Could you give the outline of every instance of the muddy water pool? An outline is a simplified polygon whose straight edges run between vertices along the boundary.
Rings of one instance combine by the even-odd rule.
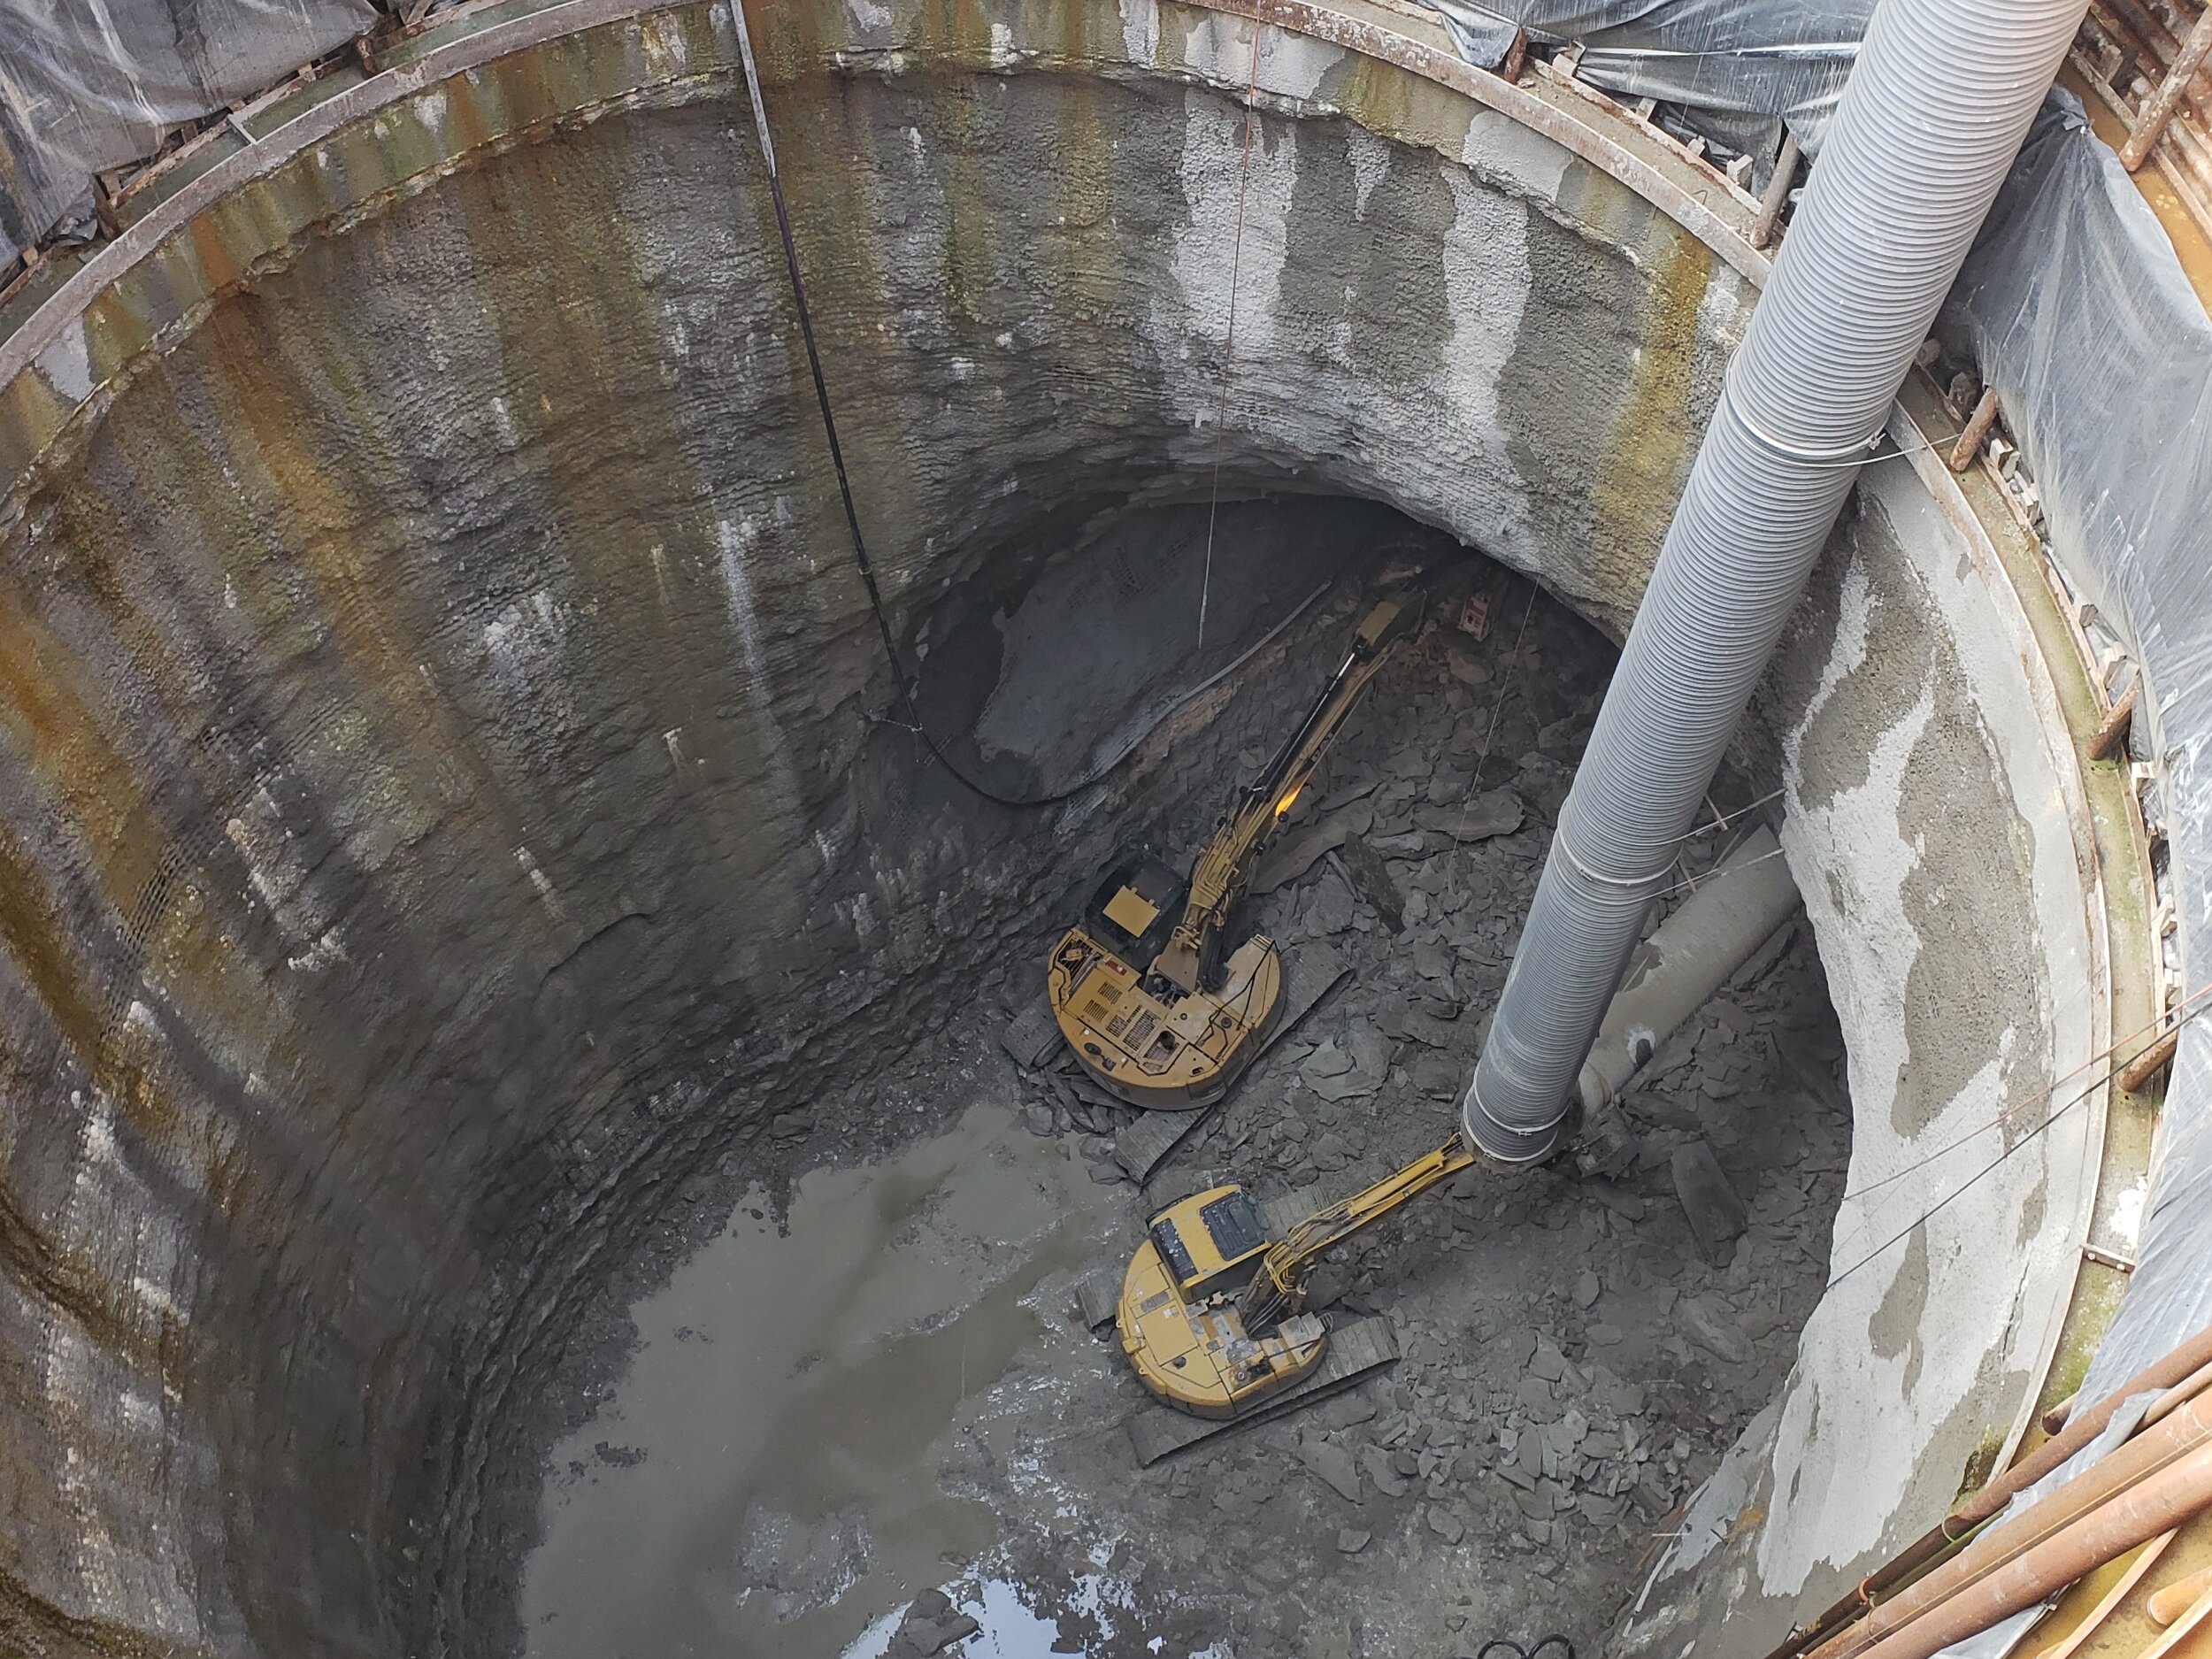
[[[687,1655],[820,1655],[879,1659],[914,1595],[937,1586],[984,1626],[964,1650],[974,1659],[1010,1659],[1084,1650],[1073,1629],[1130,1639],[1106,1561],[1082,1563],[1050,1598],[1008,1578],[1002,1516],[944,1479],[969,1440],[1005,1439],[1010,1424],[1095,1388],[1113,1354],[1068,1316],[1069,1284],[1124,1227],[1128,1201],[1095,1186],[1063,1144],[1031,1136],[1003,1107],[976,1105],[947,1133],[879,1165],[817,1171],[797,1181],[780,1226],[759,1192],[741,1202],[723,1232],[633,1310],[639,1339],[633,1363],[594,1417],[557,1448],[541,1504],[544,1539],[526,1569],[523,1611],[534,1659],[687,1659]]]

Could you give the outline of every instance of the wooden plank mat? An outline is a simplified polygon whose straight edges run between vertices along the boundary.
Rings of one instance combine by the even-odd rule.
[[[1294,1031],[1349,972],[1348,966],[1333,947],[1318,941],[1294,947],[1285,954],[1285,1010],[1253,1063],[1256,1066],[1273,1047]],[[1113,1158],[1140,1185],[1148,1181],[1183,1142],[1219,1109],[1217,1102],[1192,1111],[1147,1111],[1117,1137],[1112,1152]]]

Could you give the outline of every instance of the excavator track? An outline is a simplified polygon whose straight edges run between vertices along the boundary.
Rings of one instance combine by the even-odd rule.
[[[1140,1463],[1147,1466],[1207,1440],[1278,1419],[1333,1396],[1394,1365],[1401,1355],[1394,1327],[1386,1316],[1377,1315],[1346,1321],[1331,1328],[1327,1350],[1320,1366],[1294,1387],[1257,1402],[1248,1410],[1229,1419],[1199,1417],[1164,1404],[1148,1404],[1128,1421],[1127,1432]]]

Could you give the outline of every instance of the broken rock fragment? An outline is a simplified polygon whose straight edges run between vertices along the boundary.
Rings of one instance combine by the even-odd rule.
[[[1671,1170],[1677,1191],[1690,1226],[1709,1262],[1717,1265],[1727,1262],[1733,1241],[1746,1232],[1747,1219],[1745,1206],[1720,1166],[1709,1145],[1701,1140],[1685,1144],[1672,1154]]]
[[[1362,1502],[1359,1466],[1348,1451],[1332,1441],[1306,1437],[1299,1441],[1296,1452],[1300,1463],[1349,1502]]]
[[[1394,1498],[1405,1496],[1409,1490],[1409,1478],[1396,1469],[1391,1454],[1376,1446],[1366,1446],[1360,1452],[1360,1462],[1368,1477],[1384,1496]]]
[[[887,1659],[926,1659],[979,1632],[980,1625],[974,1618],[958,1611],[941,1590],[926,1591],[910,1605],[887,1651]]]
[[[1340,1039],[1333,1039],[1315,1049],[1300,1068],[1302,1079],[1324,1101],[1337,1102],[1375,1093],[1382,1085],[1388,1072],[1389,1046],[1379,1030],[1370,1025],[1356,1025]]]
[[[1754,1357],[1750,1341],[1736,1328],[1726,1312],[1709,1308],[1701,1299],[1685,1300],[1680,1305],[1683,1329],[1693,1342],[1716,1357],[1732,1364],[1743,1364]]]
[[[1512,789],[1494,788],[1459,802],[1425,806],[1414,815],[1414,826],[1422,831],[1440,833],[1461,842],[1475,842],[1513,833],[1520,827],[1525,813],[1521,801]]]

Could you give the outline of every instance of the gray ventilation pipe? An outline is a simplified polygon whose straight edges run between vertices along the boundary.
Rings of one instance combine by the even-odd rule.
[[[1631,956],[1632,966],[1611,1001],[1577,1081],[1575,1095],[1586,1113],[1598,1110],[1628,1087],[1658,1048],[1714,995],[1724,983],[1787,926],[1801,901],[1771,831],[1761,825]]]
[[[1880,0],[1825,143],[1709,425],[1566,804],[1488,1038],[1463,1106],[1464,1129],[1474,1144],[1497,1162],[1529,1163],[1554,1150],[1575,1081],[1677,849],[1856,474],[1885,428],[1891,404],[2087,7],[2082,0]]]

